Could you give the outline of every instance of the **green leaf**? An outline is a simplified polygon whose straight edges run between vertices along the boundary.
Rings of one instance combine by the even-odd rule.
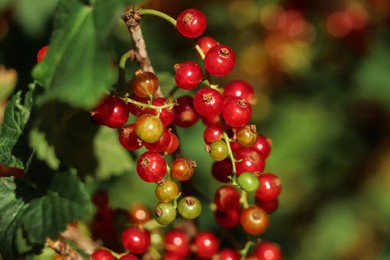
[[[45,102],[55,99],[68,103],[74,106],[90,109],[101,98],[102,94],[114,84],[116,79],[116,71],[112,65],[112,58],[110,55],[110,46],[111,34],[120,17],[120,15],[128,1],[122,0],[115,1],[109,0],[104,0],[96,1],[96,5],[92,6],[87,5],[77,0],[61,0],[58,5],[55,16],[54,29],[48,52],[44,60],[35,67],[33,71],[33,77],[46,88],[45,94],[40,97],[39,102]]]
[[[20,168],[24,169],[25,163],[31,155],[31,151],[28,146],[27,132],[25,128],[30,116],[30,114],[33,102],[33,93],[36,86],[31,84],[29,91],[25,95],[23,101],[21,96],[22,92],[20,91],[13,95],[9,101],[6,110],[5,109],[4,121],[0,129],[0,164],[4,165],[4,166]]]
[[[0,219],[0,255],[5,259],[17,259],[19,253],[15,244],[20,229],[23,230],[24,237],[32,247],[38,245],[43,245],[48,237],[56,239],[59,235],[59,232],[65,230],[67,224],[83,216],[90,208],[89,197],[85,190],[84,186],[76,176],[75,172],[69,171],[55,173],[45,185],[35,185],[25,180],[10,177],[4,178],[0,178],[0,210],[2,213]],[[44,175],[42,172],[36,172],[31,168],[37,180]]]

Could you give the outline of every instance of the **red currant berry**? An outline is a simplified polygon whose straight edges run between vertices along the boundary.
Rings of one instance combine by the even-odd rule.
[[[166,233],[164,238],[165,252],[169,254],[173,254],[179,256],[181,260],[182,259],[186,257],[190,254],[190,240],[187,234],[183,231],[179,229],[171,229]]]
[[[139,156],[139,157],[137,161],[137,167],[136,165],[137,172],[141,179],[147,182],[157,182],[161,180],[165,176],[167,168],[166,163],[166,162],[163,156],[158,153],[149,151],[148,151]]]
[[[149,143],[153,143],[156,142],[161,138],[164,133],[165,128],[160,119],[157,117],[153,115],[149,114],[144,114],[139,117],[136,120],[134,124],[135,130],[138,137],[144,141]]]
[[[164,180],[160,182],[159,182],[155,190],[155,194],[157,199],[161,202],[165,202],[167,203],[172,201],[176,199],[179,193],[179,188],[177,184],[174,181],[170,180]]]
[[[138,137],[135,131],[135,125],[133,124],[128,124],[121,128],[120,131],[119,136],[119,140],[122,146],[128,150],[134,151],[140,149],[143,145],[143,141],[139,138]]]
[[[170,139],[171,137],[170,132],[168,129],[164,128],[164,132],[161,138],[157,141],[152,143],[144,142],[144,146],[150,151],[161,153],[163,153],[166,149],[170,143],[171,140]]]
[[[226,123],[230,125],[232,127],[237,128],[245,126],[249,121],[252,115],[252,108],[250,104],[244,99],[235,97],[228,97],[225,103],[224,107],[222,111],[223,118],[225,119]]]
[[[174,66],[175,72],[175,81],[178,87],[185,90],[191,90],[197,87],[198,86],[202,79],[202,69],[199,64],[193,61],[187,61],[181,64],[177,64]]]
[[[236,170],[238,175],[245,171],[252,172],[261,172],[264,170],[265,166],[265,162],[263,158],[254,150],[250,148],[241,148],[236,151],[234,156],[237,161],[236,162]]]
[[[131,253],[136,254],[142,254],[146,252],[150,246],[151,243],[150,234],[147,230],[144,230],[137,227],[129,227],[122,232],[121,239],[122,243],[125,249],[129,250]]]
[[[91,258],[93,260],[115,260],[115,258],[112,253],[108,250],[100,248],[98,249],[97,249],[92,253]]]
[[[223,185],[216,190],[214,194],[214,200],[213,200],[216,205],[218,210],[224,211],[228,211],[234,209],[236,209],[240,207],[240,194],[238,190],[234,187],[229,185]]]
[[[203,52],[204,55],[206,55],[209,50],[213,47],[219,44],[215,39],[209,36],[204,36],[200,38],[199,38],[197,42],[198,45]]]
[[[222,77],[227,75],[233,70],[236,60],[235,54],[233,50],[229,46],[220,44],[213,47],[209,50],[205,56],[204,60],[204,64],[205,68],[209,73],[218,77]]]
[[[268,214],[270,214],[276,211],[279,205],[279,200],[277,199],[269,201],[266,201],[260,200],[256,195],[254,199],[256,205],[260,207],[265,210]]]
[[[177,101],[178,105],[174,107],[175,113],[175,118],[174,122],[177,126],[185,128],[187,128],[193,125],[197,122],[198,118],[198,114],[194,107],[193,100],[194,99],[190,96],[182,96],[178,98],[177,97]]]
[[[120,260],[136,260],[140,259],[136,256],[132,254],[124,254],[126,255],[122,255],[119,259]]]
[[[236,133],[236,137],[237,141],[241,146],[246,147],[250,147],[254,145],[256,143],[258,135],[255,125],[247,125],[237,129]]]
[[[262,173],[264,174],[260,174],[258,178],[260,183],[259,187],[256,192],[256,197],[263,201],[271,201],[277,199],[281,191],[282,186],[281,183],[280,179],[275,175],[271,173]]]
[[[230,96],[242,98],[246,99],[249,103],[249,104],[253,105],[256,103],[255,92],[253,88],[250,84],[243,80],[233,80],[224,85],[224,96]]]
[[[216,90],[208,87],[209,88],[203,88],[197,91],[193,98],[194,106],[198,113],[202,116],[216,116],[220,114],[224,106],[224,99],[221,93]]]
[[[152,95],[158,90],[159,86],[159,82],[157,77],[154,73],[146,71],[144,72],[138,72],[133,80],[132,79],[131,85],[135,95],[136,95],[142,98],[148,98]]]
[[[251,148],[255,150],[265,159],[268,157],[271,151],[272,146],[272,142],[271,139],[263,135],[259,134],[256,142]]]
[[[231,160],[228,158],[227,158],[221,161],[214,161],[212,165],[212,169],[211,169],[213,177],[217,180],[221,182],[228,182],[232,181],[227,177],[233,174],[233,168]]]
[[[282,258],[282,254],[279,245],[275,243],[268,241],[262,240],[261,242],[254,246],[253,253],[259,260],[281,260]]]
[[[162,97],[157,97],[153,99],[152,104],[152,105],[159,106],[167,105],[171,104],[172,106],[167,107],[160,109],[158,109],[159,115],[159,117],[165,127],[169,125],[174,121],[175,115],[174,107],[172,102]],[[157,115],[157,111],[156,110],[152,110],[151,114]]]
[[[177,213],[175,208],[173,204],[169,203],[159,202],[161,203],[156,204],[154,210],[155,208],[154,214],[154,218],[158,223],[162,225],[166,225],[172,223],[176,218]]]
[[[223,133],[223,129],[221,124],[213,124],[215,125],[210,125],[206,127],[203,134],[204,140],[206,144],[210,144],[215,141],[221,139]]]
[[[121,98],[113,96],[106,96],[97,106],[91,114],[92,117],[97,123],[105,125],[111,128],[118,128],[125,124],[129,117],[129,113],[128,108],[125,102]]]
[[[254,192],[258,189],[259,185],[259,182],[258,175],[251,172],[242,172],[237,178],[237,182],[241,189],[242,189],[247,192]]]
[[[139,203],[133,203],[130,209],[129,210],[129,214],[130,222],[137,225],[143,224],[150,220],[151,218],[151,212],[149,208],[143,204]]]
[[[176,27],[179,32],[179,33],[188,38],[195,38],[201,35],[205,30],[207,25],[207,21],[205,15],[200,11],[196,9],[189,9],[182,11],[178,16],[176,20]]]
[[[245,231],[249,234],[254,235],[258,235],[262,234],[268,227],[269,225],[269,217],[267,213],[261,208],[257,206],[253,205],[252,205],[242,210],[244,211],[241,212],[240,221],[241,225]]]
[[[208,125],[220,124],[222,123],[221,119],[219,115],[214,115],[216,116],[204,116],[202,117],[202,121],[205,125],[210,126]]]
[[[224,248],[218,253],[219,257],[218,259],[221,260],[240,260],[241,256],[239,252],[235,250],[228,248]]]
[[[206,151],[209,152],[210,155],[213,160],[217,161],[221,161],[225,159],[228,155],[229,151],[226,142],[222,140],[217,140],[208,145],[206,145]]]
[[[99,208],[107,207],[109,203],[109,198],[108,194],[106,190],[101,189],[94,192],[92,197],[92,201],[95,206]]]
[[[201,203],[196,197],[192,196],[188,196],[181,199],[178,204],[177,209],[179,213],[183,218],[188,219],[193,219],[198,217],[201,213],[202,209],[202,205]]]
[[[179,144],[179,140],[177,136],[178,135],[176,135],[170,131],[169,130],[170,138],[170,142],[164,152],[166,154],[171,154],[175,152],[178,148]]]
[[[174,178],[179,181],[184,181],[188,180],[193,176],[196,165],[195,161],[184,158],[177,158],[172,162],[171,169],[171,173]]]
[[[202,231],[204,232],[199,232],[195,237],[195,243],[196,253],[200,258],[204,258],[209,259],[219,251],[219,241],[215,234],[212,233],[207,231]]]
[[[215,220],[219,226],[227,228],[231,228],[237,226],[240,222],[240,208],[235,208],[225,211],[223,211],[218,209],[215,211],[214,212],[214,216]]]
[[[42,46],[44,47],[40,48],[37,54],[37,62],[40,63],[44,58],[45,57],[49,47],[48,45],[46,46]]]

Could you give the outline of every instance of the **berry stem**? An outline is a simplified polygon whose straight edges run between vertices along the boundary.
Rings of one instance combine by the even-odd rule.
[[[241,190],[241,193],[240,202],[243,206],[243,208],[245,208],[249,207],[249,205],[247,197],[247,192],[243,190]]]
[[[252,241],[247,241],[247,242],[242,250],[239,251],[241,252],[239,252],[241,256],[242,257],[239,259],[244,260],[246,259],[246,255],[247,255],[250,249],[254,244],[254,242]]]
[[[205,56],[204,52],[203,51],[197,43],[195,46],[195,48],[202,60],[204,60]]]
[[[121,56],[119,64],[119,68],[124,70],[125,68],[126,61],[129,59],[132,60],[134,57],[134,51],[132,50],[130,50],[126,52]]]
[[[230,139],[225,131],[224,133],[223,131],[222,137],[225,141],[227,145],[228,153],[230,159],[232,163],[232,174],[233,172],[232,180],[234,184],[236,181],[236,165],[235,163],[236,161],[233,155],[233,153],[231,149],[230,143]]]
[[[149,102],[150,103],[143,103],[132,99],[127,97],[126,97],[122,99],[127,103],[131,103],[136,105],[140,107],[149,108],[153,109],[158,110],[174,106],[176,104],[174,103],[170,103],[159,106],[153,105]],[[158,114],[158,111],[157,112]]]
[[[173,25],[175,28],[176,26],[176,20],[172,17],[162,12],[156,10],[150,9],[143,9],[139,12],[141,16],[146,15],[153,15],[161,18],[167,21]]]

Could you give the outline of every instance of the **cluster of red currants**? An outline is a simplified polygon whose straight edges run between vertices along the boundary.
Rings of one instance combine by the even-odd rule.
[[[269,138],[257,132],[256,126],[250,123],[255,96],[253,87],[244,80],[231,80],[222,87],[213,83],[212,76],[221,77],[228,75],[233,69],[235,64],[235,54],[231,47],[221,44],[211,37],[207,36],[199,37],[204,33],[207,24],[205,15],[201,11],[194,9],[187,9],[180,13],[176,20],[176,27],[180,34],[189,38],[197,38],[195,49],[203,62],[204,72],[200,63],[190,60],[174,66],[174,76],[177,87],[188,91],[188,95],[166,98],[159,94],[160,83],[157,75],[149,71],[137,71],[129,84],[128,92],[123,96],[106,95],[91,113],[92,118],[99,124],[119,129],[119,140],[122,146],[131,151],[147,148],[137,159],[136,170],[140,178],[145,182],[156,183],[155,195],[158,201],[151,213],[158,224],[167,225],[180,218],[192,220],[196,218],[202,213],[202,204],[197,197],[190,195],[183,196],[180,190],[181,182],[190,180],[195,171],[196,162],[178,154],[179,139],[174,129],[178,127],[185,128],[192,127],[199,119],[205,124],[204,135],[205,149],[214,161],[211,171],[216,180],[224,184],[215,191],[213,207],[215,220],[221,227],[230,228],[241,225],[242,229],[249,235],[261,235],[269,226],[269,214],[276,210],[282,183],[274,173],[264,173],[265,161],[271,151],[271,142]],[[221,249],[217,236],[209,231],[198,232],[193,238],[183,230],[175,228],[168,231],[164,236],[163,259],[184,259],[194,252],[198,258],[208,259],[216,255],[221,259],[264,259],[272,260],[282,259],[279,248],[276,244],[266,241],[256,242],[251,254],[227,248]],[[121,231],[121,244],[129,252],[121,255],[120,259],[134,259],[148,251],[151,246],[151,232],[144,227],[145,222],[139,222]],[[114,259],[113,253],[103,248],[95,251],[92,255],[92,259]],[[254,194],[253,200],[250,204],[246,194]],[[166,157],[172,155],[172,162],[168,165]],[[101,205],[97,213],[105,212]]]

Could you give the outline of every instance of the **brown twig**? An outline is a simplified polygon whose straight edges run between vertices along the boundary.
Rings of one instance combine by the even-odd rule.
[[[140,12],[141,8],[131,8],[125,12],[123,18],[131,35],[132,42],[134,51],[134,57],[140,68],[140,70],[145,71],[154,72],[154,70],[147,52],[146,47],[145,41],[143,35],[140,24],[141,17]],[[162,94],[160,87],[155,94],[155,97],[163,97],[163,92]]]
[[[76,251],[65,242],[66,241],[60,240],[53,240],[49,238],[46,241],[46,245],[51,248],[57,253],[62,256],[63,256],[63,259],[70,260],[84,260],[84,258]]]

